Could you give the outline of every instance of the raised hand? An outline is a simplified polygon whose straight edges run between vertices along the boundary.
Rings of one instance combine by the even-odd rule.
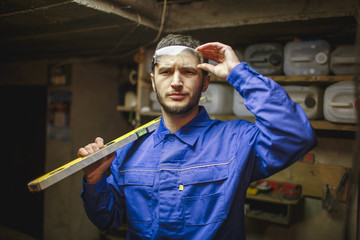
[[[208,58],[219,63],[215,66],[207,63],[199,64],[198,68],[212,73],[225,81],[230,72],[236,65],[240,63],[240,62],[232,48],[230,46],[217,42],[210,42],[212,43],[207,43],[200,46],[195,49],[200,52],[201,52],[204,58]]]

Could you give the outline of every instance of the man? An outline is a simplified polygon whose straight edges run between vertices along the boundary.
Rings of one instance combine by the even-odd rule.
[[[152,86],[162,107],[162,118],[159,127],[152,133],[144,136],[89,167],[85,171],[82,196],[87,214],[94,224],[102,230],[119,228],[125,215],[128,223],[127,239],[245,239],[244,220],[244,202],[248,185],[253,181],[267,177],[291,164],[316,145],[314,133],[301,107],[292,101],[278,84],[254,71],[245,63],[240,63],[231,47],[220,43],[209,43],[201,45],[189,36],[169,35],[158,44],[153,60]],[[227,81],[243,96],[245,105],[256,117],[255,123],[239,120],[224,122],[210,119],[205,109],[197,104],[201,94],[208,87],[209,77],[207,71]],[[78,156],[86,156],[104,147],[102,138],[97,138],[94,142],[79,150]],[[205,63],[203,57],[219,62],[216,66]],[[106,178],[105,171],[111,166],[111,175]]]

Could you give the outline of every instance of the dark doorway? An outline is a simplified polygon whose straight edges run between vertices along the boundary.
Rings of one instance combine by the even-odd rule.
[[[1,129],[2,144],[1,149],[1,172],[0,176],[2,188],[2,202],[0,209],[0,224],[8,228],[21,232],[39,239],[43,239],[43,193],[30,193],[27,189],[27,183],[40,175],[44,174],[45,158],[46,127],[47,91],[45,86],[0,86],[0,96],[1,116],[2,120]]]

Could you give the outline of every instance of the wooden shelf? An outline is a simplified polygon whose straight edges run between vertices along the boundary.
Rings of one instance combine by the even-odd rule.
[[[293,199],[286,199],[282,197],[282,194],[272,193],[267,194],[259,193],[255,195],[249,195],[249,194],[245,197],[248,199],[258,200],[260,201],[276,203],[290,205],[295,205],[299,203],[302,197],[301,198],[292,200]]]
[[[310,120],[310,122],[313,128],[317,130],[324,130],[343,131],[357,131],[358,125],[354,124],[332,123],[325,120]],[[210,118],[214,119],[218,119],[223,121],[239,119],[243,119],[252,122],[256,121],[254,117],[238,117],[234,115],[210,115]]]
[[[245,212],[245,216],[271,222],[285,225],[289,225],[293,216],[296,205],[301,201],[302,197],[298,199],[291,200],[283,198],[281,194],[277,195],[276,193],[272,193],[266,194],[260,193],[256,195],[246,195],[246,202],[249,206],[249,211]]]
[[[357,131],[358,126],[355,124],[351,124],[333,123],[323,120],[311,120],[310,122],[313,128],[317,130],[323,130],[344,131]],[[211,120],[212,119],[217,119],[223,121],[234,120],[239,119],[243,119],[252,122],[256,121],[254,117],[238,117],[234,115],[210,115]],[[140,115],[145,116],[152,116],[156,117],[161,115],[161,112],[155,111],[147,111],[145,112],[140,112]],[[137,112],[136,108],[131,108],[123,106],[117,106],[116,110],[118,111],[127,112]]]
[[[135,112],[137,110],[135,106],[134,108],[123,106],[117,106],[116,109],[118,111],[131,112]]]
[[[354,77],[355,76],[349,75],[328,75],[324,76],[267,76],[277,82],[282,83],[331,83],[341,81],[352,81]]]
[[[344,131],[357,131],[358,126],[355,124],[347,124],[337,123],[333,123],[323,120],[311,120],[310,122],[314,129],[321,130],[325,130]]]
[[[297,76],[273,75],[269,75],[271,76],[266,76],[277,82],[282,83],[311,83],[331,83],[341,81],[351,81],[355,78],[354,77],[353,75],[326,75],[312,76],[314,75],[308,76]],[[210,80],[212,82],[228,82],[226,81],[218,78],[213,75],[211,75]]]
[[[330,84],[334,82],[345,81],[350,81],[354,79],[354,75],[342,75],[304,76],[296,76],[274,75],[267,76],[280,84],[287,84],[291,83],[298,84]],[[343,131],[357,131],[357,124],[345,124],[333,123],[323,120],[314,120],[310,122],[314,129],[320,130]],[[143,68],[143,64],[144,63],[140,62],[138,68],[139,75],[138,73],[137,99],[137,103],[142,102],[143,95],[142,94],[143,88],[151,88],[151,81],[148,76],[144,76]],[[155,111],[144,111],[140,108],[130,108],[123,106],[118,106],[116,111],[131,112],[135,112],[136,116],[136,121],[139,125],[142,116],[147,116],[156,117],[161,115],[161,112]],[[240,117],[233,115],[209,115],[213,119],[218,119],[224,121],[231,120],[240,119]],[[210,75],[211,82],[218,83],[227,83],[227,81],[220,79],[213,75]],[[249,121],[254,122],[254,117],[249,117],[247,118],[241,118]],[[142,49],[141,54],[144,54],[144,49]]]
[[[144,112],[139,113],[143,116],[152,116],[157,117],[161,115],[161,112],[155,111],[147,111],[145,112]]]
[[[332,189],[336,189],[345,173],[351,169],[341,166],[330,165],[317,163],[305,163],[300,161],[296,161],[295,163],[283,170],[266,179],[270,181],[295,183],[302,186],[302,195],[305,196],[322,199],[323,195],[323,191],[326,184]],[[348,179],[337,196],[339,201],[346,202],[349,192],[349,179]]]
[[[288,225],[290,221],[290,220],[287,215],[283,216],[279,215],[261,211],[259,210],[251,210],[244,215],[251,218],[255,218],[261,220],[267,221],[284,225]]]

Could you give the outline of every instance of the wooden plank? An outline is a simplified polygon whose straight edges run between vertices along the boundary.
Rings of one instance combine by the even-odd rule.
[[[143,78],[144,72],[144,47],[140,47],[139,52],[134,56],[134,60],[138,63],[138,70],[137,89],[136,91],[137,95],[137,102],[135,116],[136,123],[135,126],[138,127],[140,126],[141,122],[141,117],[140,113],[142,102],[142,85],[143,81],[140,80]]]
[[[325,120],[310,120],[310,122],[313,128],[319,130],[323,130],[344,131],[348,131],[353,132],[357,130],[359,126],[355,124],[341,123],[335,123],[329,122]],[[212,119],[216,119],[224,121],[240,119],[243,119],[252,122],[256,121],[254,117],[238,117],[234,115],[210,115],[211,120]]]
[[[262,212],[258,210],[253,210],[255,211],[250,211],[245,214],[245,216],[253,218],[276,223],[284,225],[288,225],[290,222],[290,218],[289,214],[285,216],[280,215],[267,212]],[[290,212],[290,210],[287,211]]]
[[[331,190],[332,194],[334,194],[345,172],[350,170],[344,167],[328,165],[318,164],[313,164],[297,162],[285,170],[284,170],[268,178],[268,180],[298,184],[302,185],[302,195],[308,196],[322,198],[325,185],[328,184]],[[339,194],[339,200],[344,201],[347,199],[349,177]]]
[[[320,76],[322,75],[317,76],[313,75],[309,76],[305,76],[301,75],[302,76],[267,76],[277,82],[282,83],[297,83],[295,82],[302,83],[329,83],[341,81],[350,81],[354,80],[352,75],[326,75]]]
[[[116,109],[118,111],[131,112],[135,112],[136,110],[136,108],[129,107],[123,106],[117,106]]]
[[[280,204],[291,205],[295,205],[299,203],[302,198],[301,196],[299,199],[287,199],[283,198],[283,194],[281,193],[274,193],[273,191],[273,194],[267,194],[259,193],[255,195],[251,195],[247,194],[246,198],[249,199],[267,202],[270,202]]]
[[[319,76],[313,75],[306,76],[304,75],[295,76],[277,75],[273,75],[269,76],[266,77],[268,77],[275,81],[279,83],[312,83],[331,83],[341,81],[351,81],[355,78],[354,77],[353,75],[317,75]],[[227,82],[227,81],[220,79],[213,75],[210,76],[210,81],[213,82],[219,82],[217,83]]]
[[[322,130],[326,130],[345,131],[356,131],[358,127],[356,124],[337,123],[327,122],[329,121],[317,120],[311,120],[310,122],[312,126],[315,129]]]

